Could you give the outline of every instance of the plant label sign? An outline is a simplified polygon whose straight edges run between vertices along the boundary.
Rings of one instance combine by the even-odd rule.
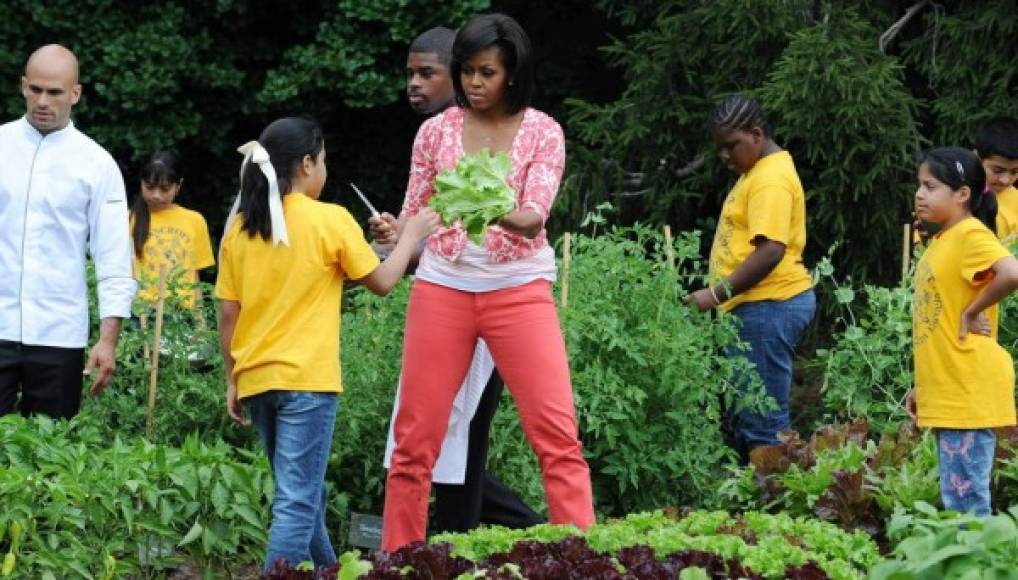
[[[353,546],[370,549],[379,549],[381,544],[382,530],[382,518],[378,516],[351,512],[350,526],[348,539],[348,543]]]

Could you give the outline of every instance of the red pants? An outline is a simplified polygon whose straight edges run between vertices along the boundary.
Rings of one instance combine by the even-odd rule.
[[[581,452],[565,346],[548,281],[540,280],[518,287],[483,293],[464,292],[418,280],[414,284],[409,304],[404,342],[403,377],[400,404],[394,427],[396,445],[386,483],[382,549],[392,551],[412,541],[424,540],[431,484],[431,473],[445,436],[453,400],[468,369],[478,336],[485,340],[519,410],[522,427],[539,460],[552,524],[573,524],[584,530],[595,522],[589,470]]]

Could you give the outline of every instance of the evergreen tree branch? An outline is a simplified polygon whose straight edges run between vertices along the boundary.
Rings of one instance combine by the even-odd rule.
[[[910,7],[906,12],[902,18],[897,21],[882,34],[879,39],[879,50],[886,54],[886,48],[890,43],[901,31],[908,22],[920,11],[926,6],[932,3],[930,0],[921,0]]]
[[[706,155],[702,153],[684,166],[674,170],[674,175],[678,178],[683,178],[692,174],[702,167],[706,161]]]

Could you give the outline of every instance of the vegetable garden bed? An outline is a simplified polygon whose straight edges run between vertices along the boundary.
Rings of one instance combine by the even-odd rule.
[[[863,577],[869,567],[882,560],[876,545],[864,532],[847,533],[834,525],[810,519],[755,513],[734,516],[719,511],[692,511],[677,517],[660,511],[631,515],[621,520],[595,525],[583,535],[576,528],[541,525],[523,531],[495,527],[481,529],[468,534],[437,535],[430,544],[414,543],[390,554],[376,554],[363,559],[355,552],[346,553],[339,565],[315,571],[294,569],[280,563],[267,576],[275,579],[324,578],[411,579],[524,578],[539,580],[565,579],[784,578],[849,580]]]

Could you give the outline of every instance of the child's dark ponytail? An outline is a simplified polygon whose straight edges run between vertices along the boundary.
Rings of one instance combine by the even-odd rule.
[[[148,186],[180,185],[183,177],[178,170],[176,157],[170,151],[158,150],[151,154],[140,172],[140,180]],[[132,233],[132,238],[135,254],[138,259],[142,259],[145,245],[150,234],[151,214],[140,190],[135,199],[131,209],[134,225]]]
[[[992,231],[997,235],[996,221],[998,210],[998,202],[995,193],[989,190],[984,189],[982,193],[977,196],[973,195],[973,201],[970,206],[973,215],[979,219]]]
[[[324,137],[321,127],[313,120],[292,117],[279,119],[268,125],[259,137],[258,141],[268,154],[277,178],[280,194],[285,195],[291,192],[291,180],[298,166],[307,154],[315,162],[324,145]],[[241,228],[251,237],[260,236],[267,241],[272,238],[272,227],[269,203],[269,188],[267,179],[258,165],[252,161],[245,166],[241,178],[239,212],[243,217]]]
[[[150,234],[150,212],[148,207],[141,192],[139,192],[132,205],[131,214],[133,221],[132,239],[135,254],[138,259],[143,259],[144,247]]]
[[[942,147],[927,151],[922,156],[920,164],[925,163],[933,176],[939,181],[947,185],[953,190],[957,190],[964,186],[968,186],[971,192],[968,203],[968,207],[973,216],[979,219],[992,231],[996,234],[996,216],[998,208],[996,197],[991,191],[986,190],[986,181],[985,172],[977,156],[969,150],[959,147]]]

